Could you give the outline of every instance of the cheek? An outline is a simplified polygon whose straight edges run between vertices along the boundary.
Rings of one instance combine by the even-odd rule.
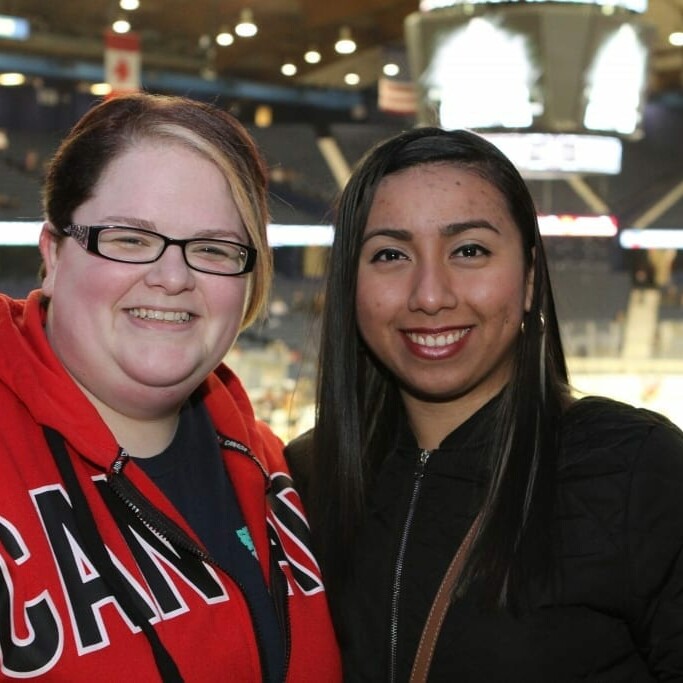
[[[245,280],[225,283],[229,286],[219,290],[212,288],[210,282],[205,290],[205,300],[214,318],[226,332],[234,333],[241,325],[247,304],[248,287]]]
[[[362,277],[359,278],[356,296],[356,315],[358,324],[361,329],[371,326],[377,319],[386,315],[386,310],[391,307],[388,288],[384,285],[384,289],[372,282],[366,282]]]
[[[360,334],[367,344],[370,344],[375,336],[374,330],[379,322],[381,315],[381,303],[374,298],[370,296],[366,290],[359,288],[356,299],[356,323]]]
[[[523,316],[525,301],[525,290],[520,280],[519,286],[512,285],[516,280],[508,276],[502,276],[485,283],[480,283],[475,287],[471,287],[469,299],[472,305],[483,311],[488,310],[491,316],[502,319],[502,325],[518,326]]]
[[[111,298],[118,289],[118,284],[121,279],[117,274],[115,268],[110,268],[107,262],[101,259],[91,261],[87,260],[76,263],[63,258],[59,262],[52,275],[53,299],[59,301],[73,309],[78,309],[94,311],[89,302],[97,302],[100,308],[103,302]]]

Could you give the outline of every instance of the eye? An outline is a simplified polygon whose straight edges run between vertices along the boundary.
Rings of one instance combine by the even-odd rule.
[[[116,242],[123,245],[129,245],[133,246],[144,245],[150,244],[148,239],[143,239],[138,236],[134,235],[122,235],[111,239],[112,242]]]
[[[404,253],[397,249],[390,248],[386,248],[378,251],[373,255],[370,262],[372,263],[379,262],[388,262],[407,259],[407,257]]]
[[[478,244],[471,243],[460,246],[454,252],[455,255],[469,259],[479,256],[487,256],[491,254],[490,250]]]
[[[99,238],[101,245],[106,243],[119,248],[144,248],[152,246],[156,242],[156,238],[143,232],[140,232],[135,229],[129,229],[122,227],[120,228],[109,228],[102,231]]]
[[[208,260],[241,260],[245,258],[245,253],[243,249],[237,245],[229,242],[215,240],[217,241],[194,241],[190,244],[191,248],[190,254]]]

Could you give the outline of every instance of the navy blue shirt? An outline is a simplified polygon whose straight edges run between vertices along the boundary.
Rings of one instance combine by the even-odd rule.
[[[253,542],[243,518],[231,481],[223,463],[215,430],[203,404],[188,402],[181,411],[178,427],[172,443],[162,453],[150,458],[137,458],[136,462],[164,493],[180,512],[204,544],[213,560],[237,582],[249,604],[260,650],[267,669],[264,681],[281,681],[284,676],[284,650],[282,633],[276,615],[275,608],[256,557]]]

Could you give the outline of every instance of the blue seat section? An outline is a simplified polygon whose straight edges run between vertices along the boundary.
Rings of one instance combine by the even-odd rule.
[[[54,133],[32,132],[21,130],[12,130],[5,133],[5,147],[0,152],[0,220],[40,220],[42,216],[41,189],[45,165],[55,152],[59,142],[59,135]]]
[[[273,221],[279,223],[309,223],[318,224],[329,219],[329,208],[337,192],[336,182],[317,145],[317,134],[314,126],[305,124],[278,124],[265,128],[252,126],[248,128],[264,155],[269,168],[270,182],[270,205]]]
[[[578,267],[572,268],[553,269],[551,275],[563,342],[567,356],[600,356],[615,357],[620,355],[623,338],[624,326],[632,285],[630,275],[625,272],[605,270],[592,270]]]
[[[397,118],[394,122],[390,121],[385,123],[336,123],[329,126],[329,133],[336,141],[346,161],[352,166],[362,157],[364,153],[374,145],[388,137],[405,129],[408,124],[403,120]]]

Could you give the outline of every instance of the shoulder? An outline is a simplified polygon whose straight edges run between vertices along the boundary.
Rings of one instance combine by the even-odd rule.
[[[603,397],[587,397],[577,401],[568,409],[563,418],[562,437],[563,452],[560,466],[569,467],[598,457],[602,462],[611,461],[629,469],[637,466],[639,461],[645,458],[649,461],[663,464],[667,462],[683,476],[683,432],[667,418],[658,413]]]
[[[652,540],[652,534],[668,536],[669,540],[676,539],[676,548],[683,539],[683,432],[667,418],[657,413],[604,398],[590,397],[576,402],[567,412],[564,419],[559,467],[560,496],[572,509],[578,500],[606,523],[615,523]]]

